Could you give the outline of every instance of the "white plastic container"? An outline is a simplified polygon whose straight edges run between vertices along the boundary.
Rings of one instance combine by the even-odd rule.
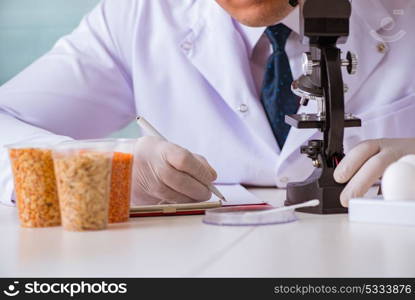
[[[53,152],[54,165],[61,212],[62,224],[65,229],[71,231],[100,230],[106,228],[108,223],[108,213],[113,152],[115,144],[111,141],[104,140],[102,141],[76,141],[64,142],[54,147]]]

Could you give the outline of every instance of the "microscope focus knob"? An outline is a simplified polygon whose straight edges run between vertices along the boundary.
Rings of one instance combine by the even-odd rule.
[[[307,52],[303,54],[302,58],[302,62],[303,74],[306,76],[312,75],[313,71],[313,68],[320,65],[321,64],[317,61],[314,61],[311,56],[311,52]]]
[[[346,58],[348,59],[350,63],[348,67],[347,66],[348,73],[352,75],[356,74],[358,65],[358,62],[357,55],[349,51]]]
[[[348,73],[352,75],[356,74],[358,65],[358,62],[357,55],[349,51],[346,56],[346,59],[342,60],[342,66],[348,67],[347,68]]]

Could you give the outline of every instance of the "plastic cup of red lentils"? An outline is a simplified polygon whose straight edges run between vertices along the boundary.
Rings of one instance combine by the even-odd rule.
[[[61,224],[61,220],[58,196],[53,162],[52,151],[46,144],[24,142],[5,146],[8,150],[13,174],[15,192],[17,203],[18,213],[21,226],[30,228],[41,227],[58,226]]]

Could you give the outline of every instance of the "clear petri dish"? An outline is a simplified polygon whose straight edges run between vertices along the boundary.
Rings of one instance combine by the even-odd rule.
[[[294,209],[279,211],[274,208],[269,207],[251,206],[238,206],[236,207],[225,207],[206,210],[203,220],[204,223],[214,225],[239,226],[247,226],[266,225],[287,223],[296,221],[297,217]]]
[[[253,226],[262,225],[281,224],[293,222],[297,220],[297,217],[295,213],[295,209],[305,207],[319,206],[320,202],[317,198],[303,203],[276,208],[272,207],[250,206],[245,206],[227,207],[207,210],[203,219],[203,222],[207,224],[217,225],[240,226]]]

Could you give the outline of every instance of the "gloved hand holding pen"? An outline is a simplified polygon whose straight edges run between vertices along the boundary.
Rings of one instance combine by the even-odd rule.
[[[347,206],[350,199],[354,197],[362,197],[369,189],[382,175],[385,170],[391,163],[408,154],[415,154],[415,139],[376,139],[362,142],[350,151],[344,158],[337,167],[334,173],[334,177],[337,182],[342,183],[348,182],[340,197],[341,202],[343,206]]]
[[[179,146],[169,142],[164,139],[157,137],[146,136],[138,139],[136,145],[135,151],[136,155],[134,165],[135,190],[133,195],[134,201],[140,204],[175,203],[197,202],[209,200],[212,194],[207,187],[216,179],[217,175],[215,171],[209,164],[204,157],[193,153]]]

